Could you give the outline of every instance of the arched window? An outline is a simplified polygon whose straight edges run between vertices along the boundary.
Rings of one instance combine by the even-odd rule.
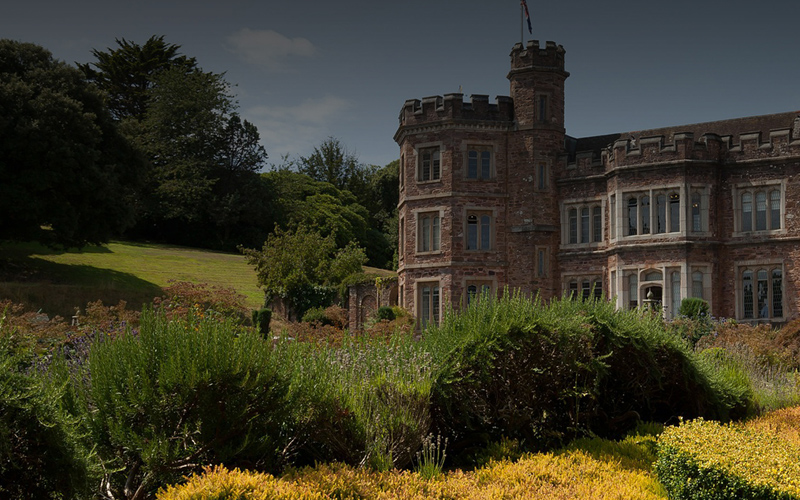
[[[670,209],[669,216],[670,220],[669,221],[670,232],[680,232],[680,197],[678,193],[670,193],[669,198]]]
[[[628,235],[637,235],[637,213],[638,203],[636,198],[634,197],[628,199]]]
[[[641,234],[650,234],[650,197],[646,195],[641,197]]]
[[[576,244],[578,241],[578,222],[577,209],[574,208],[569,210],[568,216],[569,222],[569,244]]]
[[[781,228],[781,196],[780,191],[776,190],[770,191],[770,229],[775,230]]]
[[[489,250],[491,247],[491,216],[484,213],[475,213],[467,215],[467,250]]]
[[[741,222],[741,231],[752,231],[753,227],[752,221],[753,217],[752,194],[748,192],[742,193],[741,200],[742,213]]]
[[[583,207],[581,210],[581,243],[590,243],[590,228],[591,230],[590,221],[590,209],[587,207]]]
[[[700,271],[695,271],[692,275],[692,296],[698,298],[703,298],[703,273]]]
[[[701,205],[701,195],[697,192],[692,193],[691,207],[692,229],[693,232],[702,232]]]

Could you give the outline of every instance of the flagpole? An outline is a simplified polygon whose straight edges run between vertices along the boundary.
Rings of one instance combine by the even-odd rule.
[[[520,42],[524,47],[523,28],[524,18],[523,5],[522,0],[520,0]]]

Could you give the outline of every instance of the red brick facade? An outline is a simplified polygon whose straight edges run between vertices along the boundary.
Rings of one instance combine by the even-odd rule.
[[[568,292],[586,296],[601,292],[623,308],[643,303],[649,293],[663,304],[665,316],[673,317],[682,298],[698,295],[710,303],[714,316],[781,322],[797,316],[800,270],[795,265],[800,247],[800,112],[583,138],[568,137],[564,124],[564,49],[549,41],[543,48],[535,41],[516,45],[511,52],[510,97],[499,97],[491,104],[487,96],[474,95],[466,102],[460,93],[405,101],[395,139],[400,146],[400,197],[399,302],[424,322],[437,320],[447,303],[459,308],[483,290],[500,291],[507,287],[547,300]]]

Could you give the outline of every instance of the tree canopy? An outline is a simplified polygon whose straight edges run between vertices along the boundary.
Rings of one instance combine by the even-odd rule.
[[[75,247],[104,242],[134,222],[133,200],[140,180],[143,163],[141,158],[118,131],[100,93],[77,69],[54,59],[51,53],[39,45],[0,39],[0,238],[38,241],[51,246]]]

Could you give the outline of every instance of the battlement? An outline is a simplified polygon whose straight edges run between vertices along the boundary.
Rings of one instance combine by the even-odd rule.
[[[488,95],[471,95],[469,101],[464,101],[462,93],[452,93],[441,96],[433,96],[405,101],[399,117],[400,126],[411,126],[425,123],[458,120],[509,122],[513,121],[514,117],[513,100],[506,96],[497,96],[495,103],[490,103]]]
[[[540,47],[538,40],[530,40],[526,47],[519,43],[515,44],[510,54],[511,58],[511,70],[510,74],[523,71],[538,70],[557,71],[567,73],[564,71],[565,63],[565,49],[561,46],[552,41],[547,41],[543,48]]]
[[[622,166],[683,160],[695,160],[721,162],[728,160],[738,161],[750,159],[767,158],[786,156],[800,156],[800,129],[794,126],[771,130],[766,133],[761,131],[743,132],[736,135],[719,135],[715,133],[705,133],[696,141],[692,132],[677,132],[668,137],[664,135],[645,136],[637,138],[631,135],[627,138],[621,137],[607,148],[609,165]]]

